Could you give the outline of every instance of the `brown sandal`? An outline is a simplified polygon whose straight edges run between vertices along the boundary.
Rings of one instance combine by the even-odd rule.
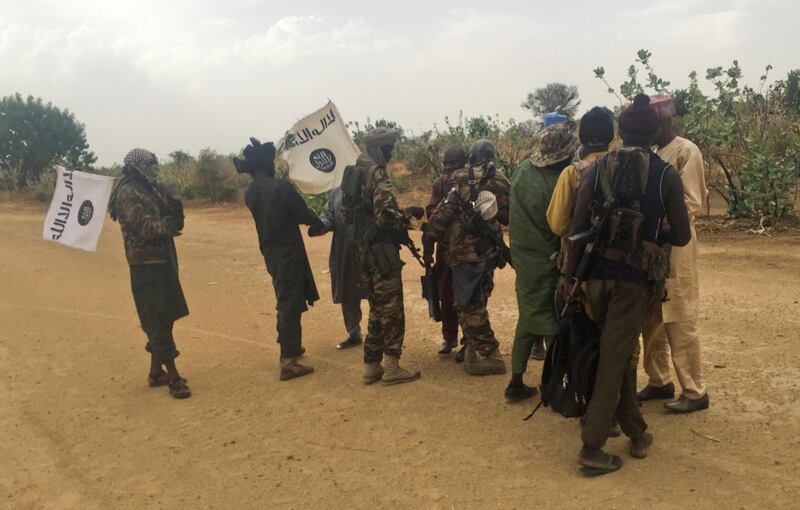
[[[186,383],[185,379],[179,378],[172,382],[169,383],[169,392],[172,397],[178,399],[183,399],[187,398],[191,396],[191,392]]]

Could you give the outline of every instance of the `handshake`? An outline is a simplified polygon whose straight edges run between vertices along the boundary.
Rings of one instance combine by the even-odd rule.
[[[310,225],[307,232],[309,237],[317,237],[322,236],[331,230],[324,222],[317,218],[315,218]]]

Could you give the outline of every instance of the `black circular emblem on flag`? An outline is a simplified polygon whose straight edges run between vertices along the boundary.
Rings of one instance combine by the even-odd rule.
[[[93,216],[94,208],[92,202],[88,200],[86,200],[80,205],[77,218],[79,225],[86,226],[91,220]]]
[[[318,149],[311,152],[309,159],[312,166],[316,169],[324,173],[330,173],[336,168],[336,160],[335,155],[331,150],[324,148]]]

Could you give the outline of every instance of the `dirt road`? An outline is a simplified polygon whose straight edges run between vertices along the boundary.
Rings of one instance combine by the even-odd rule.
[[[800,351],[797,341],[800,322],[800,245],[798,236],[701,239],[703,294],[701,328],[712,409],[689,417],[667,416],[656,403],[643,408],[656,440],[648,460],[630,460],[625,439],[610,440],[608,449],[626,458],[624,470],[601,479],[583,479],[573,460],[579,446],[579,425],[545,410],[523,423],[530,405],[510,406],[501,398],[507,377],[470,378],[451,360],[437,357],[438,333],[418,295],[419,270],[410,263],[405,274],[408,327],[404,363],[423,371],[421,382],[393,387],[360,385],[361,353],[334,350],[344,333],[337,307],[331,304],[326,262],[329,238],[310,240],[308,246],[323,301],[303,318],[307,358],[318,370],[313,376],[282,384],[277,378],[274,300],[248,215],[241,207],[189,209],[184,235],[178,241],[182,281],[192,315],[178,322],[175,335],[182,354],[179,361],[195,395],[187,401],[173,401],[165,390],[146,387],[147,359],[129,288],[128,273],[118,226],[108,221],[96,255],[79,252],[40,239],[43,209],[0,203],[0,486],[0,507],[27,509],[451,508],[786,508],[799,505]],[[511,269],[500,272],[490,310],[507,358],[516,318]],[[534,364],[527,379],[535,382],[542,365]]]

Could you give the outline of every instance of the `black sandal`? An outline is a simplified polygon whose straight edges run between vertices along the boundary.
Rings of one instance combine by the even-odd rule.
[[[611,473],[620,469],[623,465],[622,459],[618,456],[602,452],[603,460],[597,464],[591,464],[582,458],[578,458],[578,462],[581,466],[580,471],[586,476],[592,477],[599,476]]]
[[[174,381],[169,383],[169,392],[172,397],[178,399],[183,399],[187,398],[191,396],[191,392],[186,383],[185,379],[179,378]]]
[[[148,386],[152,388],[157,387],[165,386],[169,385],[169,381],[167,372],[163,370],[157,375],[148,374]],[[185,384],[189,381],[185,378],[181,377],[181,378]]]

